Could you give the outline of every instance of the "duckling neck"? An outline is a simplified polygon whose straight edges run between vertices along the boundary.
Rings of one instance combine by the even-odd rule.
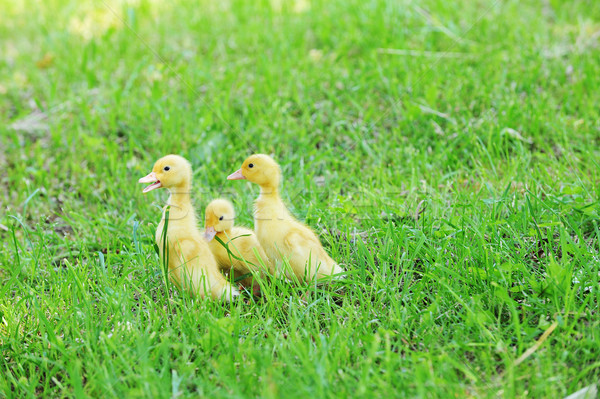
[[[279,190],[277,186],[269,184],[265,184],[260,186],[260,196],[264,198],[279,198]]]
[[[190,197],[190,186],[186,187],[176,187],[170,189],[170,196],[167,205],[170,206],[170,219],[180,219],[188,217],[195,217]]]
[[[261,191],[260,195],[256,200],[254,204],[254,209],[255,223],[262,224],[260,223],[276,220],[283,220],[290,219],[289,213],[281,198],[277,187],[269,186],[261,186]]]
[[[170,195],[168,202],[168,205],[175,206],[183,207],[187,207],[191,205],[191,202],[189,190],[171,190]]]

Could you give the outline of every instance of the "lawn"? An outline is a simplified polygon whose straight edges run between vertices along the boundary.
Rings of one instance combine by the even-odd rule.
[[[0,397],[301,397],[564,397],[600,379],[600,175],[600,1],[420,0],[161,1],[157,0],[19,1],[0,0],[0,348]],[[194,171],[193,200],[200,218],[209,200],[222,196],[234,201],[241,225],[252,226],[252,202],[259,190],[250,183],[225,180],[253,151],[271,154],[280,162],[284,176],[282,195],[292,212],[316,231],[329,253],[349,271],[346,279],[329,286],[297,286],[273,280],[259,298],[247,297],[230,305],[195,299],[166,285],[152,238],[168,193],[158,189],[144,196],[139,180],[163,154],[177,153],[192,161]]]

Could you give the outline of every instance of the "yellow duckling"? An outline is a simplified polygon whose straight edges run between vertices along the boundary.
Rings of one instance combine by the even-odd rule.
[[[234,226],[235,213],[234,208],[230,201],[223,199],[215,199],[206,207],[205,214],[205,239],[209,242],[209,246],[220,267],[227,270],[231,267],[240,275],[249,274],[251,270],[255,271],[264,272],[263,263],[267,268],[271,268],[268,259],[256,236],[253,231],[243,227]],[[231,256],[223,245],[216,240],[213,239],[215,236],[228,245],[230,252],[235,256]],[[244,286],[252,286],[252,276],[241,281]],[[259,287],[256,283],[253,288],[257,291]]]
[[[259,241],[271,260],[282,258],[288,261],[295,276],[302,280],[311,281],[316,277],[323,278],[345,272],[326,252],[314,232],[308,227],[295,219],[290,213],[280,198],[279,189],[281,174],[279,165],[268,155],[256,154],[247,158],[240,169],[228,176],[228,180],[246,179],[260,186],[260,195],[255,202],[255,230]],[[291,276],[286,272],[288,278]]]
[[[239,291],[228,282],[221,273],[209,247],[197,227],[196,215],[190,199],[192,172],[191,164],[185,159],[176,155],[168,155],[156,161],[150,174],[139,179],[139,183],[154,183],[144,188],[143,193],[162,187],[169,189],[170,195],[167,205],[164,209],[162,219],[157,228],[155,239],[160,251],[160,257],[163,258],[164,245],[165,241],[168,249],[168,266],[170,279],[179,286],[203,297],[210,296],[215,299],[224,299],[228,301],[233,297],[239,295]],[[166,208],[170,208],[168,217],[167,236],[164,242],[163,232]]]

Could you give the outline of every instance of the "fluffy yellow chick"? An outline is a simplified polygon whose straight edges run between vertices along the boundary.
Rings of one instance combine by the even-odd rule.
[[[168,249],[168,266],[170,279],[178,286],[202,297],[210,296],[215,299],[223,299],[227,301],[234,297],[239,295],[239,291],[226,280],[220,271],[210,249],[197,227],[196,215],[190,199],[192,172],[191,164],[185,159],[176,155],[168,155],[155,162],[151,173],[140,179],[138,183],[154,183],[144,188],[143,193],[162,187],[169,189],[170,195],[167,205],[164,209],[162,219],[157,228],[155,239],[162,259],[164,249],[163,232],[166,209],[170,206],[166,241]]]
[[[215,199],[206,207],[205,216],[205,239],[209,242],[209,246],[220,267],[227,270],[231,267],[240,275],[248,274],[252,271],[257,271],[264,275],[263,263],[269,269],[270,265],[267,257],[256,236],[253,231],[243,227],[234,226],[235,213],[234,208],[230,201],[223,199]],[[215,236],[228,245],[230,251],[237,259],[230,255],[225,247],[214,238]],[[244,286],[252,286],[253,279],[250,277],[241,281]],[[253,289],[258,290],[258,285],[255,284]]]
[[[228,176],[228,180],[246,179],[260,186],[260,195],[255,202],[255,230],[260,243],[271,260],[282,258],[288,261],[295,276],[301,280],[312,281],[315,277],[323,278],[345,272],[326,252],[314,232],[308,227],[295,219],[290,213],[280,197],[279,192],[281,173],[279,165],[268,155],[256,154],[247,158],[240,169]],[[286,270],[286,276],[291,277]]]

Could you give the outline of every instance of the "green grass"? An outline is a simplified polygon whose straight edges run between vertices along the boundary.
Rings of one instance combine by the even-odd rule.
[[[0,396],[155,397],[179,396],[242,397],[562,397],[597,381],[600,376],[599,262],[600,1],[361,1],[357,0],[233,1],[0,1],[0,236]],[[300,288],[273,281],[262,299],[226,305],[196,300],[166,288],[152,238],[167,194],[162,189],[143,196],[137,182],[160,156],[173,152],[187,157],[194,165],[194,199],[199,215],[210,200],[223,195],[235,202],[240,223],[251,227],[256,186],[224,180],[250,152],[272,153],[283,165],[283,194],[292,211],[318,232],[329,252],[350,271],[347,279],[329,288]],[[408,56],[380,49],[413,50]]]

